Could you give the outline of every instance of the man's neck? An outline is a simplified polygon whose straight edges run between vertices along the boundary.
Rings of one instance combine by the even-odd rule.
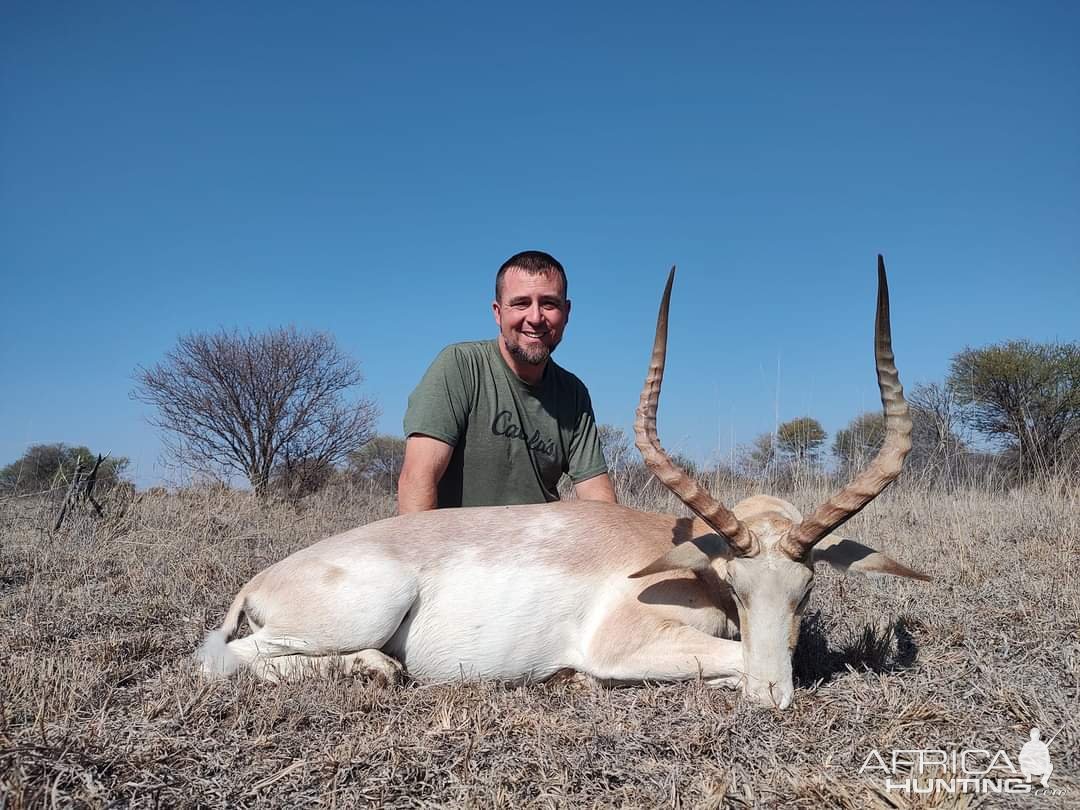
[[[532,365],[513,356],[507,347],[501,335],[497,339],[498,349],[507,365],[516,376],[528,385],[534,386],[539,384],[542,379],[547,366],[548,360],[538,365]]]

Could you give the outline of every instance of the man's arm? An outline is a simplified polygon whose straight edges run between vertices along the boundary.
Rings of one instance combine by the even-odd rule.
[[[579,482],[573,486],[578,499],[617,503],[616,495],[610,479],[607,473],[603,473]]]
[[[401,514],[436,509],[438,484],[446,470],[454,450],[453,446],[438,439],[423,435],[415,434],[407,437],[403,464],[398,484],[398,513]]]

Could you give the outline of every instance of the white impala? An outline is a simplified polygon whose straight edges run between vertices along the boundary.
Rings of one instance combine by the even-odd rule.
[[[886,424],[885,444],[868,468],[806,519],[787,501],[759,494],[728,510],[668,459],[656,436],[656,413],[664,367],[673,267],[660,308],[653,353],[635,422],[636,441],[650,470],[697,515],[696,519],[644,513],[620,505],[583,501],[536,505],[438,510],[393,517],[323,540],[260,572],[239,591],[220,628],[210,632],[196,655],[207,673],[231,673],[243,664],[268,681],[339,667],[345,672],[396,677],[403,667],[414,678],[433,682],[461,679],[541,680],[567,668],[611,682],[701,679],[710,685],[741,687],[753,699],[786,709],[793,695],[791,657],[818,561],[843,569],[928,579],[873,549],[829,534],[865,506],[897,477],[910,447],[911,422],[891,351],[888,293],[883,261],[879,257],[875,355]],[[233,639],[244,614],[252,630],[247,636]]]

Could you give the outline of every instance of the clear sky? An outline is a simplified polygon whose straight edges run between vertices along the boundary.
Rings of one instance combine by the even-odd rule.
[[[408,393],[442,345],[496,334],[490,311],[494,271],[509,254],[531,247],[550,251],[567,266],[574,312],[556,359],[590,386],[598,420],[629,428],[648,359],[656,308],[668,267],[679,264],[659,436],[667,447],[703,461],[798,415],[815,415],[831,434],[861,411],[878,407],[872,360],[875,253],[884,253],[891,272],[895,350],[904,384],[943,379],[950,357],[963,347],[1022,337],[1040,340],[1080,340],[1080,5],[1073,3],[358,3],[18,3],[0,9],[0,464],[16,459],[29,443],[65,441],[129,456],[142,486],[169,476],[144,406],[129,399],[134,368],[158,361],[182,333],[226,327],[261,329],[286,324],[329,332],[364,366],[364,392],[381,403],[381,431],[399,434]]]

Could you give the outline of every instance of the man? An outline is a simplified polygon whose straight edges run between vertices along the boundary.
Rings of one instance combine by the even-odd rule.
[[[407,440],[398,493],[399,514],[448,507],[537,503],[558,500],[557,483],[562,473],[569,474],[579,498],[612,502],[616,500],[600,446],[588,391],[578,378],[549,359],[561,340],[570,312],[564,267],[549,254],[527,250],[508,259],[497,272],[493,314],[500,331],[496,340],[453,344],[441,352],[411,395],[403,426]]]

